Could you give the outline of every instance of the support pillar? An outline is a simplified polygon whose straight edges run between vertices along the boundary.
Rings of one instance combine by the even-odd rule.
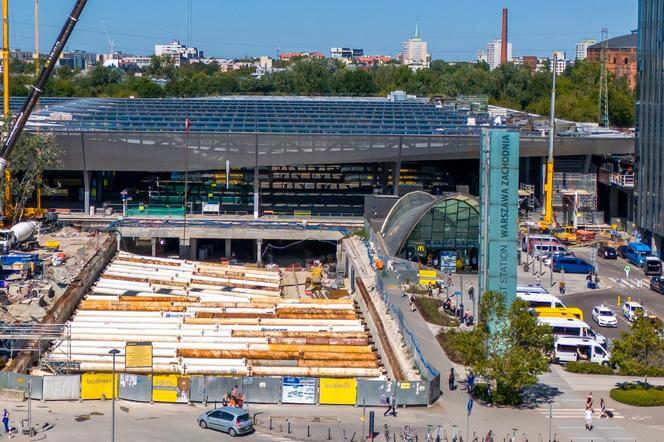
[[[151,238],[151,256],[153,257],[157,256],[157,250],[158,238],[153,238],[155,237]]]
[[[84,212],[87,216],[90,212],[90,187],[91,171],[83,171],[84,193]]]
[[[257,244],[256,252],[257,254],[257,264],[260,268],[262,265],[262,240],[263,239],[259,238],[256,240]]]
[[[394,196],[399,196],[399,185],[400,177],[401,161],[396,161],[393,163],[392,172],[392,180],[393,192],[392,192]]]
[[[190,259],[190,240],[185,238],[180,238],[179,241],[179,252],[178,254],[180,259]]]
[[[196,238],[191,238],[189,239],[190,245],[190,259],[193,260],[197,260],[198,258],[198,239]]]
[[[260,211],[259,192],[260,187],[259,178],[259,168],[257,165],[254,169],[254,202],[253,200],[254,206],[254,219],[258,219]]]
[[[225,251],[224,256],[227,258],[231,258],[232,242],[233,241],[229,238],[228,238],[226,239],[225,240]]]

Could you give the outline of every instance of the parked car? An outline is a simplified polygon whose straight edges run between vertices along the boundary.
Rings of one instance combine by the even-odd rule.
[[[643,270],[646,275],[661,275],[662,271],[662,264],[660,258],[653,256],[648,256],[645,258],[645,262],[643,266]]]
[[[555,272],[559,272],[563,270],[567,273],[576,273],[587,274],[593,272],[594,268],[592,265],[583,259],[577,257],[561,256],[557,256],[553,258],[552,269]]]
[[[617,327],[618,323],[617,318],[613,312],[610,308],[604,305],[600,305],[593,308],[592,313],[592,317],[595,322],[601,327]]]
[[[660,276],[656,276],[651,278],[649,286],[651,290],[659,293],[664,294],[664,279]]]
[[[207,411],[201,414],[197,419],[198,425],[204,429],[214,429],[226,432],[232,437],[241,434],[249,433],[253,431],[253,425],[249,415],[244,409],[233,407],[223,407]]]
[[[620,257],[624,259],[626,259],[626,253],[627,245],[622,245],[618,247],[616,249],[619,256]]]
[[[598,256],[599,256],[605,259],[617,259],[617,252],[615,248],[613,247],[603,246],[598,248]]]
[[[554,257],[559,256],[564,256],[575,257],[574,253],[569,251],[564,251],[566,252],[556,252],[545,255],[541,258],[543,263],[547,266],[551,266]]]
[[[623,314],[628,321],[634,321],[638,315],[646,314],[645,310],[642,305],[636,302],[631,302],[629,301],[624,303],[622,308]]]

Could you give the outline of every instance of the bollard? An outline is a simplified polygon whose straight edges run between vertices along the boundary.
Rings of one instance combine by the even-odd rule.
[[[287,422],[287,434],[291,434],[291,423],[289,419]]]
[[[617,306],[620,307],[621,303],[621,298],[619,294],[617,297]]]
[[[345,429],[342,429],[342,432],[343,440],[347,440],[346,431]]]
[[[328,436],[327,440],[331,440],[331,430],[328,426]]]
[[[272,430],[273,426],[272,425],[272,418],[270,415],[269,420],[269,430]]]
[[[307,438],[311,437],[310,436],[310,427],[311,426],[307,425]]]
[[[354,432],[351,438],[351,442],[354,442],[356,434],[356,432]]]
[[[628,296],[628,302],[631,302],[631,296]]]

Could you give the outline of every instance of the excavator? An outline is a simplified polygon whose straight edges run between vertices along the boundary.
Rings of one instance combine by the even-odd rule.
[[[31,86],[21,110],[11,124],[9,131],[0,150],[0,176],[5,176],[5,181],[6,185],[4,199],[5,203],[9,202],[11,204],[10,190],[8,187],[9,180],[7,174],[7,166],[9,157],[25,127],[28,120],[38,101],[44,90],[47,81],[51,75],[60,56],[66,45],[68,40],[78,21],[81,13],[86,6],[87,0],[77,0],[71,12],[57,38],[37,79],[36,84]],[[5,82],[5,104],[8,108],[8,93],[7,82]],[[33,216],[40,212],[43,215],[41,207],[37,207]],[[5,61],[9,57],[6,55],[8,48],[4,47]],[[38,201],[40,201],[40,196],[38,190]],[[29,212],[24,215],[30,216]],[[4,24],[6,32],[6,24]]]

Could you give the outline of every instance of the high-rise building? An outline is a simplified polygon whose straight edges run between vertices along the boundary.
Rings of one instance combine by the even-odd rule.
[[[496,39],[491,42],[487,44],[486,53],[486,60],[489,65],[490,69],[493,70],[498,67],[501,63],[502,43],[501,39]],[[507,42],[507,62],[511,62],[513,60],[512,55],[512,44]]]
[[[424,68],[429,68],[431,60],[431,55],[428,51],[428,44],[420,38],[419,25],[416,24],[414,37],[403,42],[400,58],[402,63],[408,66],[413,70],[418,70]]]
[[[167,56],[172,57],[176,64],[178,64],[182,61],[186,62],[190,60],[200,60],[203,56],[203,52],[194,47],[189,47],[182,45],[178,40],[174,40],[166,44],[156,44],[154,48],[155,56]]]
[[[664,180],[661,179],[664,168],[664,111],[661,92],[664,88],[664,71],[661,67],[664,56],[664,34],[661,29],[664,24],[664,0],[639,0],[639,18],[637,68],[639,85],[638,89],[636,139],[636,190],[635,194],[636,200],[635,221],[646,241],[653,237],[659,250],[663,250],[664,226]]]
[[[593,39],[586,39],[581,41],[576,44],[576,53],[575,60],[585,60],[587,57],[588,47],[589,47],[597,43],[597,41]]]

